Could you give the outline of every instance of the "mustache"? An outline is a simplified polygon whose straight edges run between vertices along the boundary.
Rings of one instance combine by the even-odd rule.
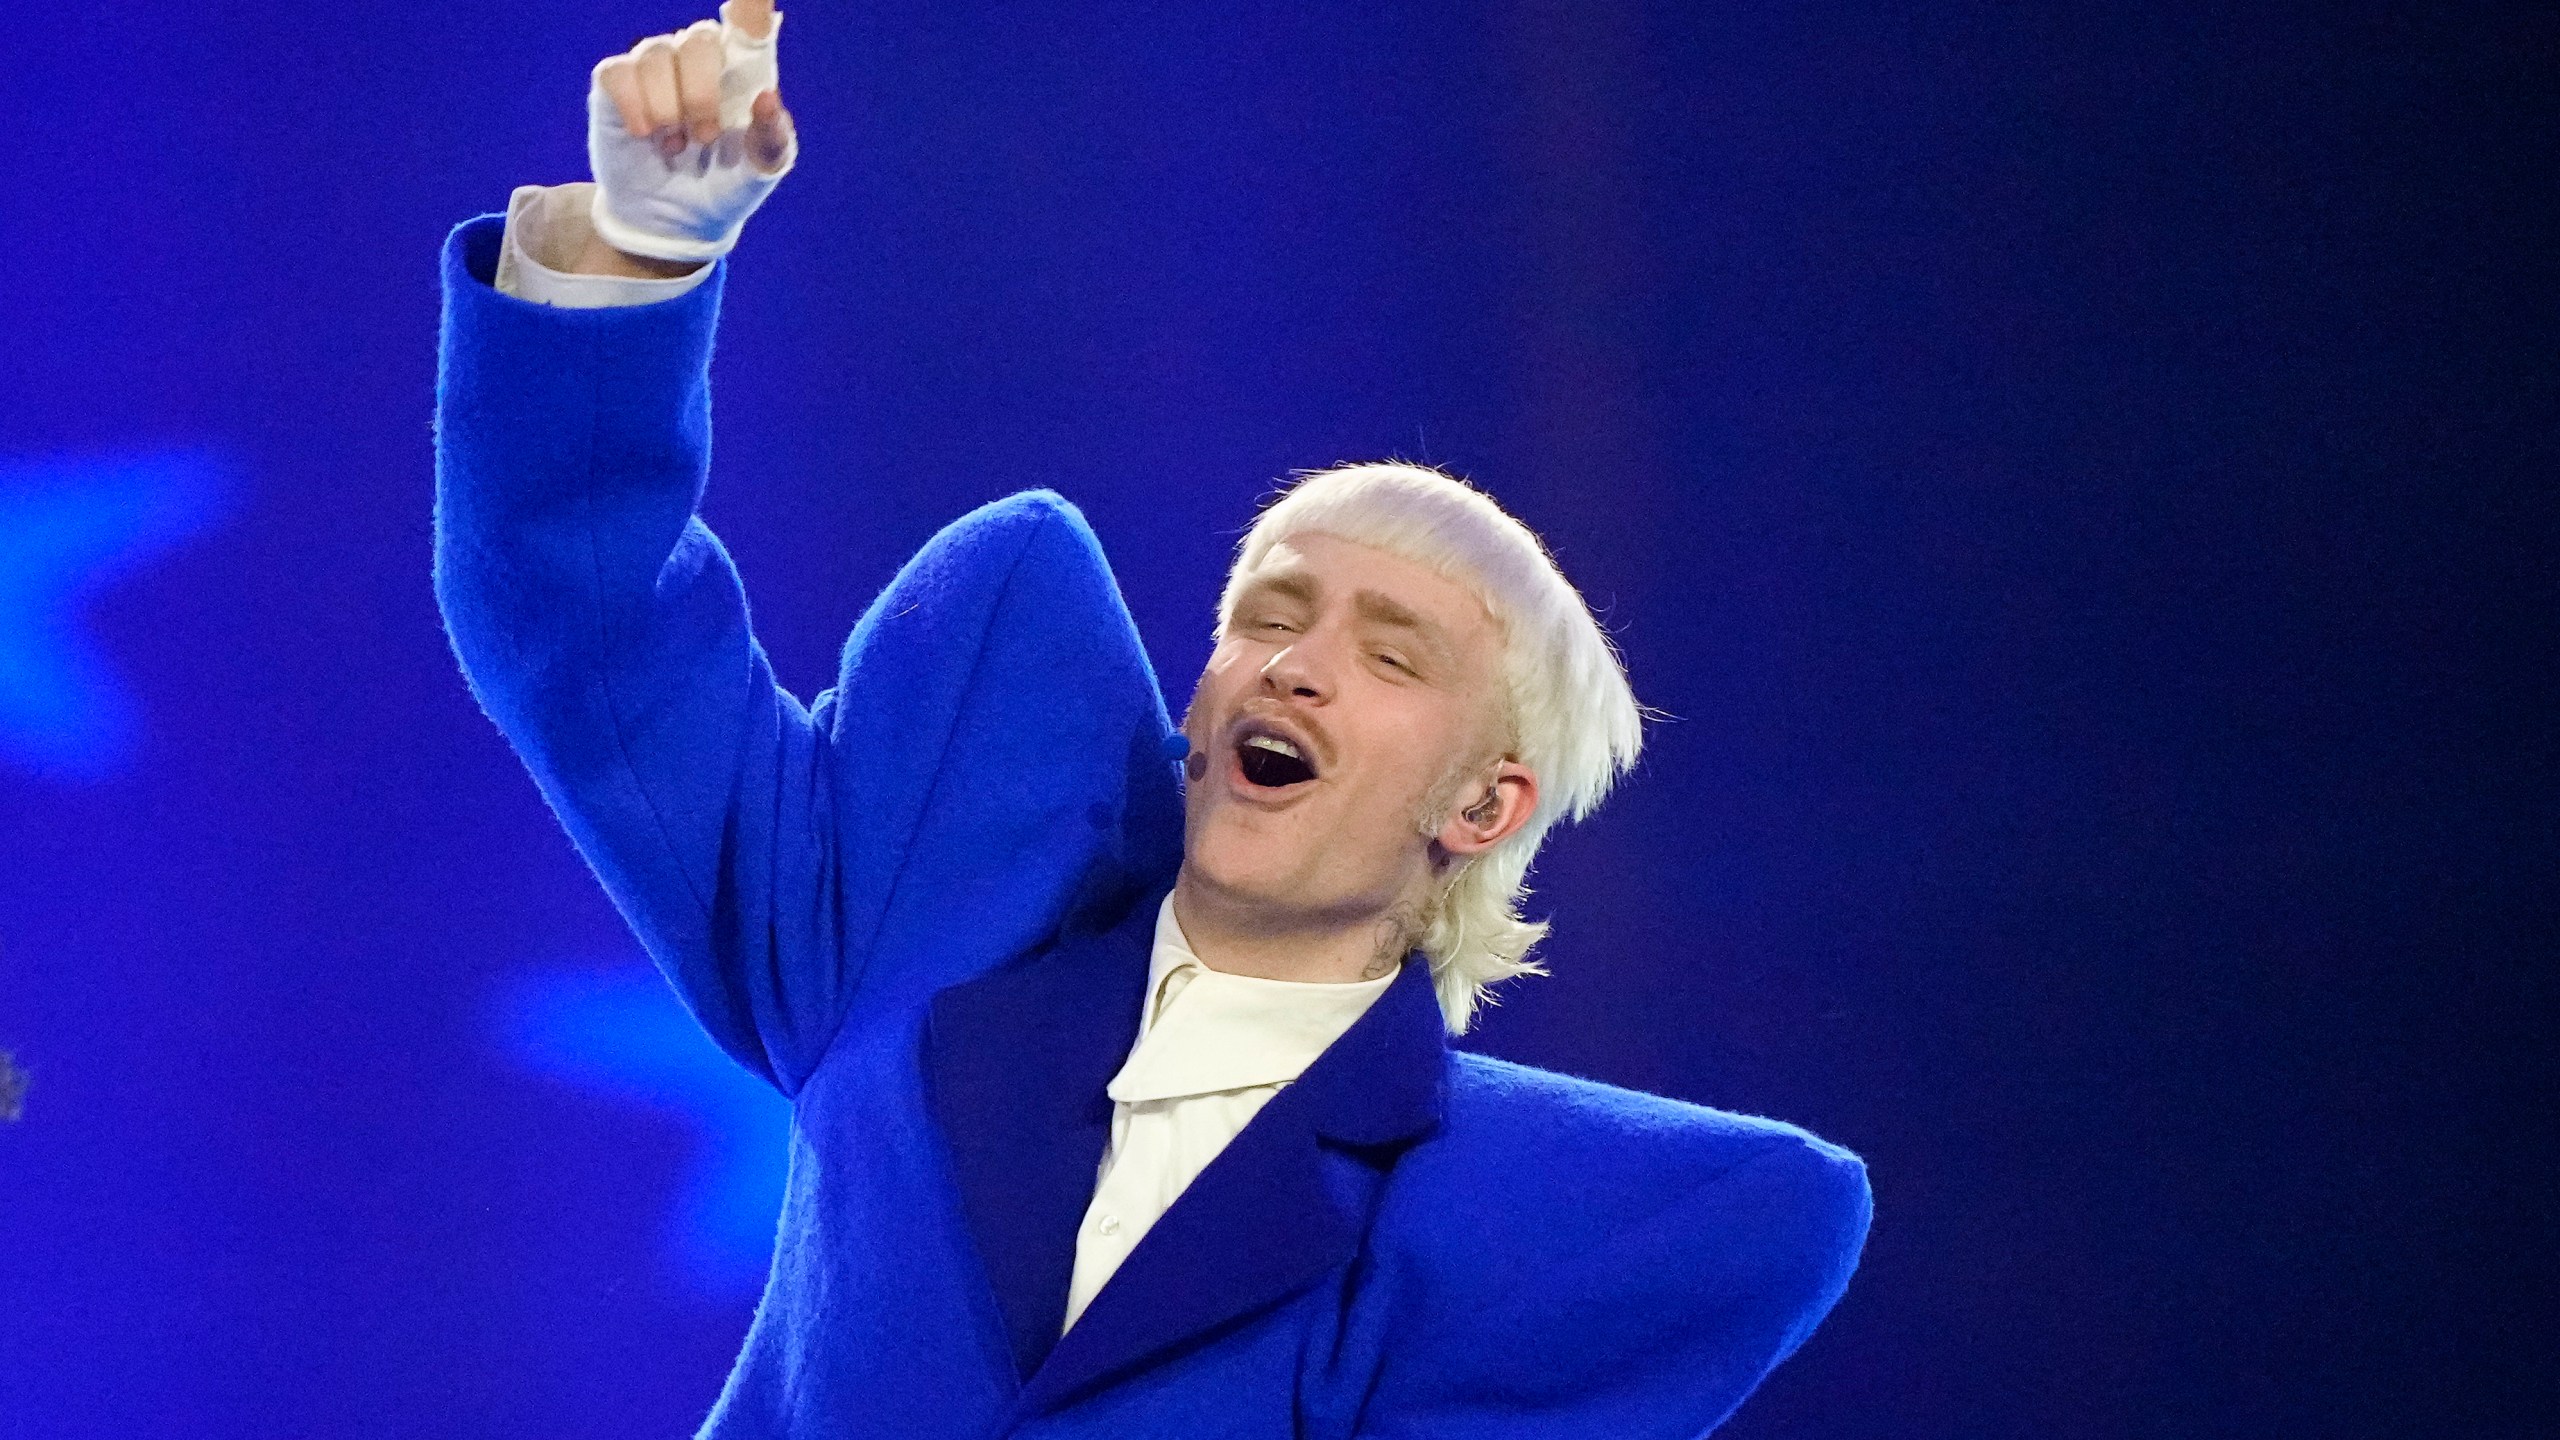
[[[1265,720],[1278,728],[1304,738],[1314,760],[1330,770],[1337,753],[1324,728],[1279,702],[1249,698],[1236,704],[1228,713],[1208,726],[1202,743],[1192,742],[1193,722],[1198,713],[1198,696],[1185,709],[1177,730],[1166,739],[1166,756],[1179,762],[1187,779],[1196,782],[1205,778],[1211,763],[1210,754],[1220,739],[1231,736],[1240,725],[1251,720]]]
[[[1302,743],[1310,763],[1330,771],[1338,754],[1326,729],[1306,712],[1279,701],[1256,696],[1237,702],[1216,733],[1220,736],[1231,738],[1244,726],[1257,722]]]

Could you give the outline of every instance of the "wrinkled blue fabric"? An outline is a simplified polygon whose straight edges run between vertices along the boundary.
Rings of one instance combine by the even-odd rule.
[[[1101,1089],[1133,1035],[1152,908],[1179,866],[1182,813],[1165,703],[1097,541],[1074,508],[1050,492],[1015,494],[955,521],[906,564],[853,630],[833,685],[805,707],[775,683],[729,555],[699,516],[710,446],[708,368],[726,264],[684,297],[648,306],[562,311],[491,289],[501,216],[460,225],[444,247],[434,589],[464,674],[638,938],[715,1042],[794,1101],[792,1163],[769,1286],[704,1436],[743,1437],[1691,1437],[1712,1429],[1814,1329],[1848,1283],[1871,1213],[1858,1159],[1802,1130],[1448,1050],[1418,964],[1195,1181],[1065,1340],[1055,1339],[1073,1243],[1109,1110]]]

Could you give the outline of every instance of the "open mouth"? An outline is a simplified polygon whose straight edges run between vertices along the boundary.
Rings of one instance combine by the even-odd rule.
[[[1239,767],[1247,782],[1257,787],[1276,789],[1316,779],[1316,770],[1295,743],[1281,736],[1261,731],[1250,731],[1239,738],[1237,750]]]

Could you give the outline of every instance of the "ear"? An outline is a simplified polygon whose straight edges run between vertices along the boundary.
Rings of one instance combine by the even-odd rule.
[[[1465,859],[1498,845],[1526,825],[1536,809],[1539,792],[1535,773],[1514,761],[1504,760],[1496,767],[1485,788],[1463,790],[1434,839],[1442,852]]]

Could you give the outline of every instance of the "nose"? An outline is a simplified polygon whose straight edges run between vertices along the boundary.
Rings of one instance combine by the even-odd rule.
[[[1267,694],[1292,700],[1321,703],[1329,699],[1332,688],[1321,660],[1309,642],[1313,637],[1301,636],[1299,642],[1276,651],[1260,670],[1260,680]]]

